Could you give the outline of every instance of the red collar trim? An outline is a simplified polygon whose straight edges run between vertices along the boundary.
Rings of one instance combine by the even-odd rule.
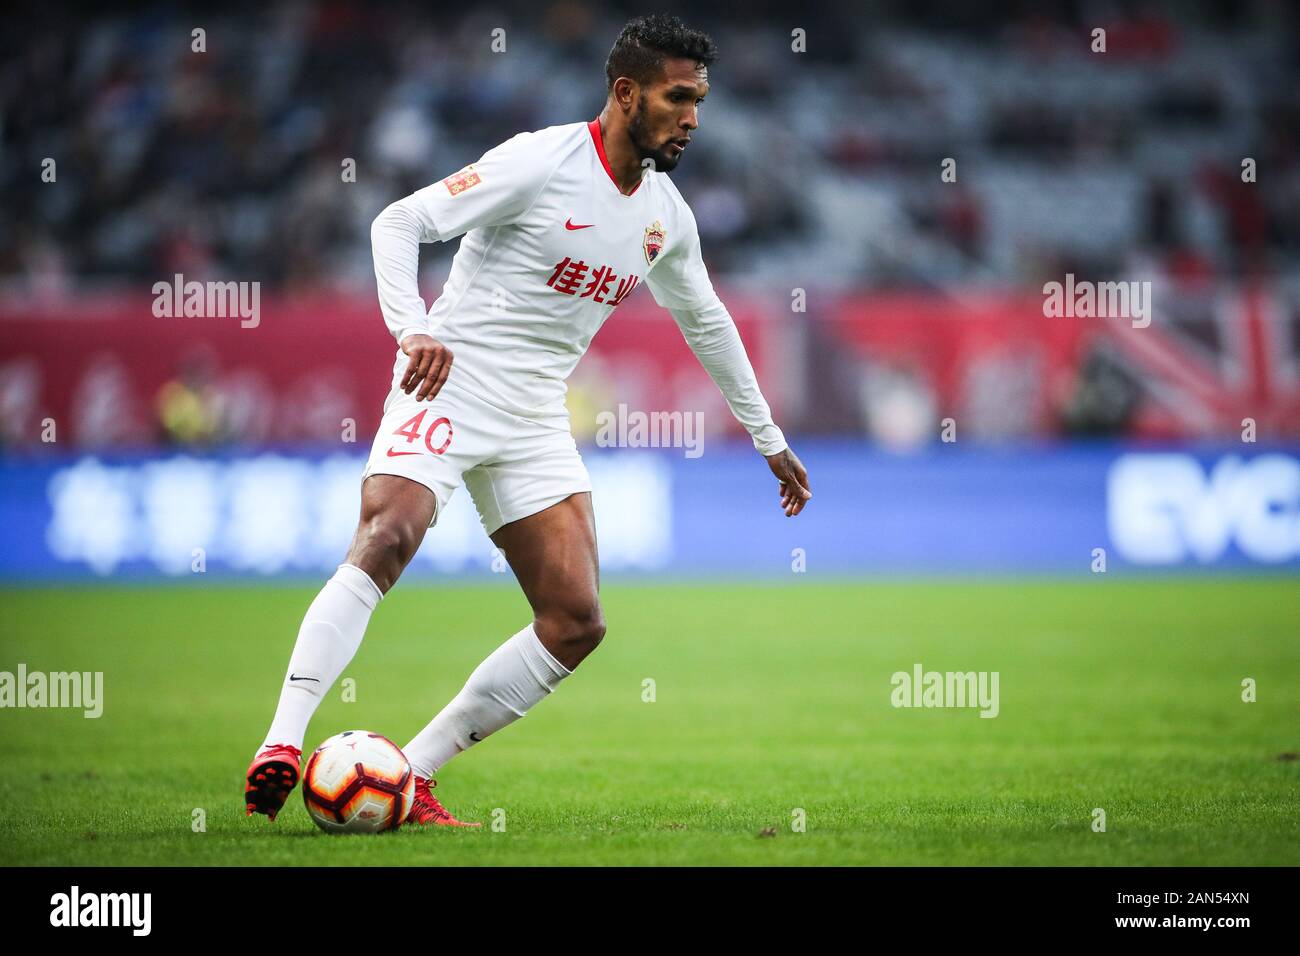
[[[641,183],[639,180],[630,193],[623,194],[614,175],[607,158],[603,143],[600,126],[599,117],[589,122],[588,128],[593,140],[596,151],[603,166],[611,181],[619,191],[620,195],[631,196],[638,190]]]

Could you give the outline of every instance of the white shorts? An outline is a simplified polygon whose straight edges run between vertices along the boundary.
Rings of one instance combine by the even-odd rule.
[[[503,525],[537,513],[575,493],[591,491],[590,480],[568,426],[533,421],[508,413],[447,381],[432,401],[419,402],[396,387],[390,392],[363,477],[375,474],[396,474],[424,485],[436,494],[437,504],[431,528],[463,479],[485,530],[490,535]]]

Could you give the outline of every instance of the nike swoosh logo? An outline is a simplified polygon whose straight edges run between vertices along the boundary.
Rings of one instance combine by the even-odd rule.
[[[478,737],[476,732],[472,732],[468,735],[470,740],[477,742],[481,742],[482,738]]]
[[[395,457],[407,455],[415,455],[422,454],[419,452],[402,452],[396,451],[390,448],[387,452],[387,457]]]
[[[570,217],[565,224],[567,230],[578,230],[587,228],[591,228],[595,224],[583,224],[579,225],[573,224]]]
[[[290,678],[291,681],[295,681],[308,680],[316,682],[320,682],[318,678],[303,677],[299,677],[291,673]]]

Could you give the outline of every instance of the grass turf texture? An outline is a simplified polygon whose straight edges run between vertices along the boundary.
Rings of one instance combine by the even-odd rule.
[[[337,837],[316,830],[296,790],[276,824],[243,815],[241,776],[270,719],[298,623],[316,588],[208,586],[1,590],[0,670],[103,670],[106,704],[100,720],[65,710],[3,710],[0,864],[227,864],[767,864],[1300,865],[1300,762],[1286,758],[1300,747],[1300,588],[1287,579],[1141,581],[791,584],[759,586],[610,585],[603,590],[610,635],[581,669],[525,718],[443,768],[436,792],[460,818],[491,822],[495,807],[504,811],[505,832],[410,829],[377,836]],[[404,744],[460,687],[471,668],[529,618],[522,595],[502,586],[407,587],[383,601],[348,676],[356,681],[356,703],[333,689],[308,730],[308,748],[343,728],[375,729]],[[918,663],[928,670],[999,671],[1001,714],[984,720],[973,710],[895,709],[889,677]],[[1258,703],[1240,700],[1245,677],[1258,681]],[[807,811],[807,832],[791,831],[794,807]],[[195,807],[206,811],[206,833],[191,830]],[[1090,828],[1096,807],[1106,811],[1106,833]],[[655,702],[642,701],[645,679],[655,681]]]

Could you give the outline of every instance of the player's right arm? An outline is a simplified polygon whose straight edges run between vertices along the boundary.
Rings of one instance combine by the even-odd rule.
[[[371,223],[371,240],[379,301],[385,323],[410,361],[400,386],[408,394],[418,388],[417,400],[434,398],[449,374],[453,358],[451,351],[439,341],[418,288],[419,244],[427,242],[448,241],[472,229],[501,225],[517,220],[527,211],[544,185],[546,165],[531,142],[537,134],[523,133],[485,153],[479,161],[386,207]]]

